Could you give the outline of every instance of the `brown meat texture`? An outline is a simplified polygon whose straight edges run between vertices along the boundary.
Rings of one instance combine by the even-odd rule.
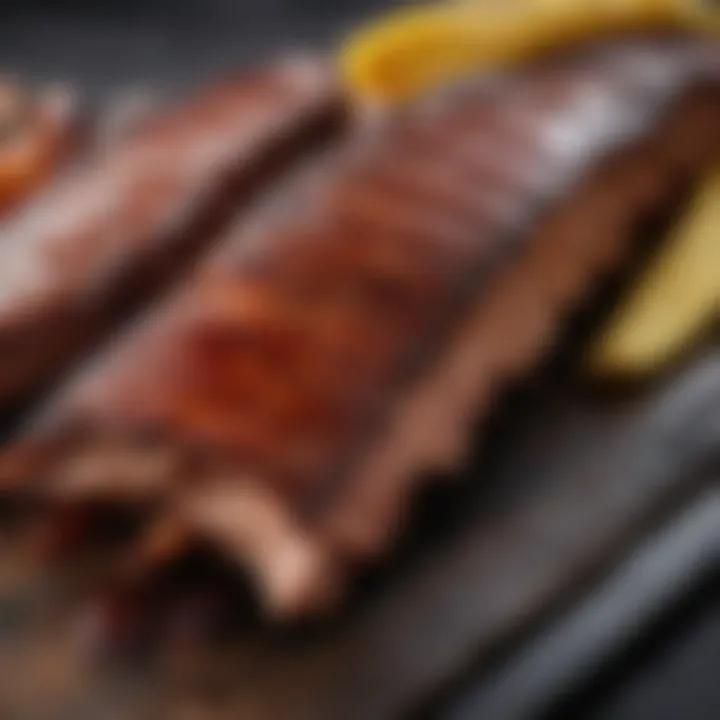
[[[720,78],[717,47],[694,41],[655,41],[614,44],[534,66],[498,80],[444,92],[385,120],[284,185],[253,218],[241,221],[175,294],[84,367],[0,459],[0,475],[7,486],[29,488],[64,506],[94,498],[154,504],[160,518],[128,553],[137,568],[166,560],[200,537],[253,575],[266,611],[282,618],[315,611],[335,602],[350,569],[385,550],[399,528],[411,494],[432,471],[454,472],[462,466],[474,423],[486,415],[497,392],[531,369],[553,341],[566,315],[588,296],[600,277],[622,263],[638,241],[639,229],[688,189],[720,156]]]
[[[198,251],[210,244],[220,228],[255,190],[340,129],[344,103],[331,70],[324,59],[298,57],[230,79],[146,120],[40,198],[5,227],[0,245],[0,405],[3,409],[36,391],[174,279]]]
[[[66,87],[49,85],[34,88],[15,80],[0,79],[0,219],[4,220],[43,187],[52,178],[74,159],[86,140],[87,133],[78,95]]]

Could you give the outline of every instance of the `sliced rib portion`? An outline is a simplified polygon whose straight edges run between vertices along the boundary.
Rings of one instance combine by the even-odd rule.
[[[498,390],[528,371],[551,343],[565,315],[587,296],[601,275],[620,265],[637,240],[639,227],[687,189],[720,154],[720,90],[716,49],[693,42],[622,43],[531,68],[492,84],[460,89],[426,101],[387,121],[284,188],[252,222],[242,222],[205,261],[181,290],[76,376],[0,460],[0,474],[7,485],[35,489],[63,507],[90,497],[152,503],[177,532],[177,553],[187,548],[187,536],[204,539],[253,574],[268,612],[283,616],[315,611],[336,598],[352,565],[381,553],[397,529],[410,495],[431,471],[459,469],[473,423],[487,413]]]
[[[333,75],[324,62],[297,58],[218,85],[178,106],[163,111],[83,167],[15,219],[0,237],[0,409],[39,388],[168,282],[197,250],[211,243],[216,231],[251,193],[339,126],[343,103]]]
[[[73,160],[86,143],[88,134],[78,96],[68,88],[50,85],[32,88],[18,81],[0,78],[0,219],[4,220],[44,186],[52,178]]]

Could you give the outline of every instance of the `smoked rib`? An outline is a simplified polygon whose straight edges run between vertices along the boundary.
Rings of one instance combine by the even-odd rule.
[[[179,105],[160,111],[60,183],[5,226],[0,241],[0,410],[17,403],[48,383],[169,282],[196,252],[209,245],[224,222],[260,187],[339,129],[344,112],[342,96],[325,61],[302,57],[252,71],[213,87]]]
[[[531,67],[498,80],[442,93],[380,123],[272,194],[254,217],[240,222],[179,291],[83,368],[0,458],[0,477],[7,486],[31,488],[63,505],[92,497],[155,503],[182,551],[186,538],[204,538],[254,576],[267,611],[284,617],[318,610],[341,590],[352,565],[381,553],[397,530],[412,491],[433,470],[453,471],[461,467],[473,423],[487,413],[499,388],[529,371],[553,340],[564,316],[587,296],[603,274],[620,265],[637,241],[639,229],[691,186],[720,156],[720,70],[717,47],[691,41],[645,41],[610,44]]]
[[[78,97],[68,88],[50,85],[32,88],[17,81],[0,79],[0,220],[4,221],[14,212],[37,193],[85,148],[88,135]]]

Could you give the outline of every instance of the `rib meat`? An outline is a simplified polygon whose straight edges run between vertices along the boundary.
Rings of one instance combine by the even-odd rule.
[[[78,100],[67,88],[48,86],[31,89],[11,80],[0,81],[0,218],[4,219],[30,197],[71,160],[85,139],[85,135]]]
[[[486,415],[498,390],[529,371],[552,342],[564,317],[584,299],[604,273],[618,267],[636,244],[640,228],[686,190],[720,156],[720,79],[717,47],[684,40],[616,43],[546,62],[502,78],[446,91],[381,122],[282,187],[252,219],[240,223],[196,270],[186,284],[81,371],[2,456],[0,473],[6,485],[34,489],[62,507],[91,497],[151,504],[157,507],[163,543],[154,528],[132,553],[162,563],[201,537],[253,575],[267,611],[283,617],[319,610],[342,589],[348,569],[381,553],[396,532],[412,491],[434,470],[453,472],[462,465],[474,422]]]
[[[37,390],[166,285],[197,252],[210,243],[215,233],[251,193],[340,127],[343,102],[333,75],[323,60],[296,58],[220,84],[177,107],[163,111],[117,141],[94,162],[87,163],[58,187],[32,204],[4,230],[0,246],[0,409]]]

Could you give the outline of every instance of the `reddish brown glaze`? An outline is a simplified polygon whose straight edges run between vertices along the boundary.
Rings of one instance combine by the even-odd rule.
[[[5,218],[35,192],[70,159],[78,148],[82,136],[79,109],[76,97],[68,89],[47,87],[30,88],[10,80],[0,80],[0,218]]]
[[[40,386],[171,280],[198,250],[211,243],[217,230],[252,192],[339,128],[343,104],[332,74],[324,62],[299,58],[222,83],[181,105],[162,111],[119,139],[14,220],[4,232],[0,246],[0,407],[17,400]]]
[[[412,489],[433,469],[453,470],[461,464],[472,421],[485,414],[499,388],[530,368],[552,339],[564,314],[586,296],[599,275],[618,265],[633,246],[639,225],[687,188],[720,154],[720,91],[715,49],[690,42],[614,46],[569,62],[532,68],[491,89],[467,89],[414,107],[364,135],[283,190],[251,222],[241,223],[200,267],[182,289],[77,376],[0,462],[0,473],[7,479],[67,498],[95,496],[159,499],[170,517],[189,534],[202,535],[255,574],[267,608],[282,615],[314,610],[333,599],[352,560],[380,553],[396,529]]]

